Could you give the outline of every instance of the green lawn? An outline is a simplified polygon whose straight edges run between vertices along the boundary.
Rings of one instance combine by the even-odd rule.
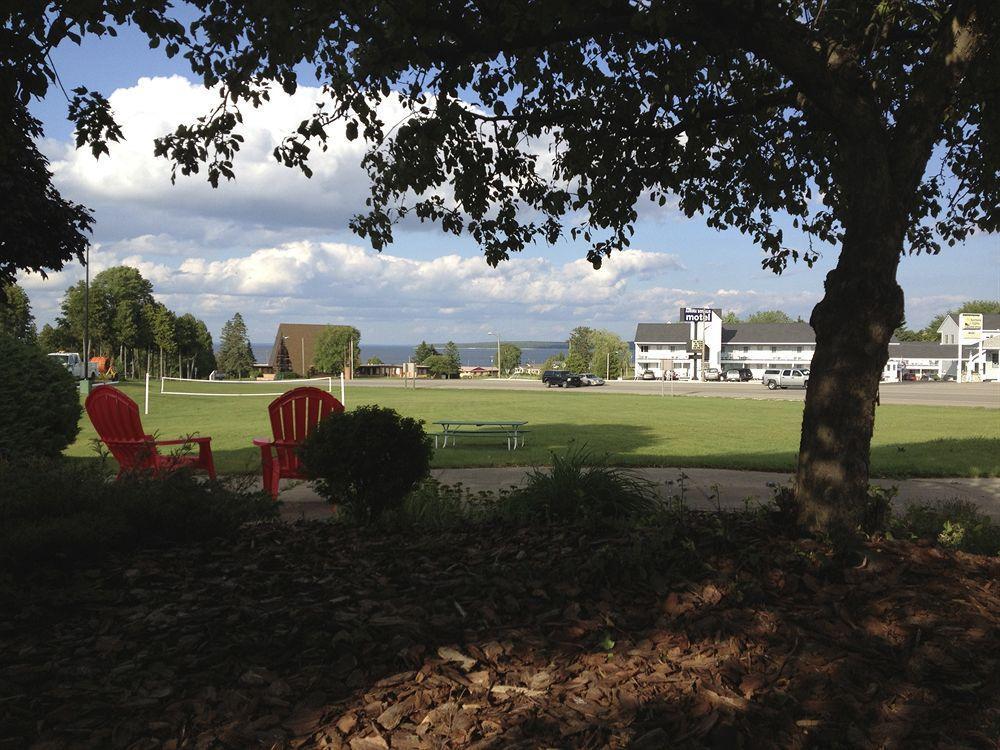
[[[668,397],[555,390],[512,391],[380,388],[353,386],[348,391],[348,407],[373,402],[426,421],[428,432],[438,431],[431,422],[438,419],[522,419],[529,422],[525,448],[509,453],[502,438],[492,437],[437,451],[433,464],[438,467],[464,467],[545,464],[551,451],[562,451],[574,440],[611,455],[614,463],[654,466],[707,467],[793,471],[798,443],[802,406],[799,402],[691,397]],[[995,410],[949,407],[888,405],[879,407],[873,444],[872,471],[877,476],[1000,476],[1000,414]],[[150,415],[142,417],[145,429],[167,439],[193,433],[211,436],[217,465],[222,473],[259,469],[259,452],[250,445],[253,437],[270,435],[266,406],[272,397],[191,397],[151,394]],[[94,430],[84,415],[78,441],[66,451],[73,456],[93,455]],[[143,396],[140,384],[121,388],[141,405]]]

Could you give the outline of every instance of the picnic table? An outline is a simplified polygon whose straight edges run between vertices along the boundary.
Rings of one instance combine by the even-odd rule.
[[[524,444],[524,434],[528,431],[521,428],[528,422],[516,420],[439,420],[432,423],[442,427],[442,432],[435,435],[435,447],[438,448],[438,438],[443,438],[443,447],[447,447],[450,438],[453,445],[457,445],[457,436],[498,435],[506,437],[508,450],[518,449],[518,439],[522,448]]]

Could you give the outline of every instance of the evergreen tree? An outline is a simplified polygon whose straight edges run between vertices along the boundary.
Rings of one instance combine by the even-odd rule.
[[[414,362],[418,364],[425,364],[428,358],[439,354],[434,346],[429,344],[425,341],[421,341],[421,343],[415,348],[413,358]]]
[[[231,319],[224,324],[220,339],[220,349],[216,358],[218,368],[230,376],[241,378],[250,372],[254,363],[254,358],[248,337],[247,328],[241,315],[238,311]]]
[[[29,298],[22,288],[14,282],[9,284],[0,284],[0,333],[9,335],[21,341],[28,343],[35,343],[37,337],[34,318],[31,309]]]
[[[741,322],[739,316],[733,311],[727,311],[723,317],[723,323],[726,325],[735,325]]]
[[[444,351],[444,355],[447,359],[449,364],[449,368],[452,375],[457,377],[460,371],[461,365],[461,358],[459,349],[454,341],[449,341],[445,346]]]

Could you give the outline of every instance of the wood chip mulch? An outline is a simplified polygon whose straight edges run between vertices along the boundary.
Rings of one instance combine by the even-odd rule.
[[[127,748],[138,750],[193,748],[347,748],[354,750],[437,748],[577,748],[942,747],[997,748],[1000,728],[1000,561],[904,542],[873,543],[861,567],[838,567],[817,542],[771,536],[709,552],[678,540],[678,554],[651,561],[641,557],[649,530],[612,535],[561,528],[476,528],[420,534],[365,532],[318,523],[249,528],[223,546],[145,552],[103,567],[0,585],[0,749]],[[701,573],[677,575],[678,559],[701,559]]]

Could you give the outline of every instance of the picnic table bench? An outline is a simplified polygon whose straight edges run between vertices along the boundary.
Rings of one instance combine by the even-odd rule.
[[[497,435],[506,437],[508,450],[517,449],[519,439],[521,448],[524,444],[524,435],[529,431],[522,429],[527,421],[509,420],[438,420],[433,423],[442,427],[442,432],[434,435],[436,449],[440,438],[444,439],[441,447],[447,447],[450,438],[453,446],[457,444],[458,435],[469,436],[482,436]]]

